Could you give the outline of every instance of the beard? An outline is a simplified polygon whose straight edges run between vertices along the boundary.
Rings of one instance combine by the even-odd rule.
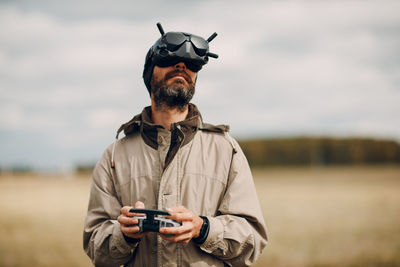
[[[170,108],[177,108],[181,111],[184,111],[186,107],[189,103],[193,96],[195,92],[195,84],[187,73],[178,69],[167,73],[162,79],[158,79],[153,75],[151,82],[151,91],[153,94],[156,108],[160,109],[165,107]],[[179,79],[175,79],[171,84],[167,85],[167,81],[180,73],[186,81],[187,83],[186,85],[183,81]]]

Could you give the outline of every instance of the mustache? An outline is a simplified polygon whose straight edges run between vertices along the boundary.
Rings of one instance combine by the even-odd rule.
[[[182,70],[177,69],[167,73],[165,76],[165,81],[171,78],[179,75],[183,76],[184,79],[191,85],[193,82],[191,78],[186,72]]]

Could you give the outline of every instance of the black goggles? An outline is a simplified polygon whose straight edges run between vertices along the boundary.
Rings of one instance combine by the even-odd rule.
[[[180,32],[167,32],[163,37],[164,41],[167,46],[168,51],[177,51],[186,42],[190,42],[196,54],[201,57],[206,55],[209,49],[208,42],[204,39],[201,37],[195,35],[187,34]]]
[[[218,58],[218,55],[209,52],[209,42],[214,39],[217,35],[216,33],[212,34],[207,40],[199,36],[182,32],[171,32],[165,33],[160,23],[157,24],[162,36],[153,46],[153,61],[157,66],[164,67],[173,65],[179,62],[184,62],[187,68],[197,73],[208,61],[209,57]]]

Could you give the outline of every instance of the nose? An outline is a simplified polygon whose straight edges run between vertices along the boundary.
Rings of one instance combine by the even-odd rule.
[[[186,66],[184,62],[180,62],[178,63],[174,65],[176,66],[173,66],[177,69],[184,70],[186,69]]]

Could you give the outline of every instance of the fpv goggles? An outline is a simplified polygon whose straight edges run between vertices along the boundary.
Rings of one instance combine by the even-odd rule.
[[[198,72],[202,67],[203,65],[207,64],[209,57],[218,58],[219,55],[209,52],[209,44],[218,34],[214,32],[207,40],[199,36],[183,32],[169,32],[165,33],[160,23],[156,23],[161,35],[161,36],[147,53],[144,67],[143,76],[146,86],[150,93],[150,82],[154,66],[165,67],[173,65],[179,62],[184,62],[187,68],[194,72]]]

